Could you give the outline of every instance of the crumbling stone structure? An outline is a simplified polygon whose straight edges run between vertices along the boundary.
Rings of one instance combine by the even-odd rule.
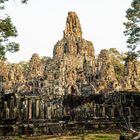
[[[117,80],[112,62],[108,50],[102,49],[97,59],[95,59],[95,54],[92,42],[83,39],[82,30],[78,16],[75,12],[69,12],[66,22],[66,26],[63,34],[63,38],[55,44],[53,52],[53,58],[48,58],[42,61],[38,54],[33,54],[26,70],[24,68],[21,64],[11,64],[0,61],[0,131],[0,135],[36,135],[45,134],[62,133],[65,127],[70,128],[68,121],[75,121],[74,126],[79,127],[79,122],[87,129],[102,129],[106,127],[116,127],[127,126],[127,128],[136,127],[140,122],[140,103],[139,105],[140,95],[135,93],[140,91],[140,74],[138,62],[135,60],[132,62],[126,60],[124,72],[124,78],[121,82]],[[63,123],[59,123],[59,121],[64,121]]]
[[[132,91],[136,90],[134,91],[140,91],[140,70],[139,72],[140,67],[139,62],[135,59],[133,60],[126,60],[125,64],[124,75],[124,79],[126,86],[125,88],[128,90]]]

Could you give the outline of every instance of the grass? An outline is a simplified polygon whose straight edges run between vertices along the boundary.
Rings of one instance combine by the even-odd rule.
[[[88,138],[87,140],[89,139],[90,140],[91,139],[92,140],[92,136],[93,138],[93,140],[119,140],[119,134],[92,134],[90,139],[90,135],[89,133]]]
[[[15,137],[11,138],[13,137],[10,137],[10,140],[119,140],[119,134],[107,134],[109,133],[105,134],[99,133],[97,134],[87,134],[81,135],[83,134],[78,135],[68,136],[63,136],[52,138],[48,138],[44,136],[32,137],[27,137],[23,138]],[[81,138],[84,136],[84,139]]]
[[[119,134],[86,134],[84,137],[84,139],[82,139],[82,135],[72,136],[63,136],[58,138],[48,139],[51,140],[119,140]]]

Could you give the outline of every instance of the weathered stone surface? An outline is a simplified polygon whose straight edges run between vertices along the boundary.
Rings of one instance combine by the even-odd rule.
[[[139,68],[140,70],[140,65],[138,60],[133,60],[129,61],[131,60],[126,60],[125,64],[124,75],[124,90],[131,91],[140,91],[140,72]]]
[[[0,77],[1,83],[3,80],[3,82],[8,80],[8,75],[9,69],[8,68],[8,64],[4,63],[6,62],[0,61]]]
[[[34,53],[36,54],[33,54],[29,63],[29,76],[32,80],[32,78],[42,77],[43,75],[43,69],[44,71],[43,66],[43,65],[41,60],[39,56],[37,55],[39,54]]]
[[[66,23],[66,27],[64,31],[64,38],[71,37],[71,38],[74,37],[78,39],[79,37],[79,39],[82,38],[82,31],[79,19],[76,13],[74,12],[69,12],[68,15]]]
[[[118,84],[115,74],[114,68],[112,64],[110,56],[108,50],[104,50],[106,49],[102,50],[101,51],[99,55],[97,61],[96,70],[95,79],[96,77],[96,82],[98,86],[98,90],[104,92],[107,90],[108,91],[116,90],[114,89],[116,88]]]
[[[69,12],[68,15],[66,23],[66,29],[64,31],[64,35],[62,40],[58,41],[54,47],[54,52],[53,50],[54,58],[64,58],[64,56],[71,55],[76,57],[80,56],[84,56],[93,57],[94,60],[94,49],[92,44],[93,43],[82,38],[82,32],[80,22],[78,17],[76,13],[74,12]]]
[[[82,34],[82,29],[80,24],[80,20],[75,12],[69,12],[66,22],[66,26],[64,32],[63,38],[55,44],[53,52],[53,58],[45,57],[41,59],[37,54],[33,54],[28,64],[27,70],[23,72],[23,65],[17,64],[7,64],[1,61],[0,70],[0,74],[3,79],[3,84],[4,90],[8,90],[15,89],[19,91],[26,92],[37,92],[41,91],[45,94],[54,95],[77,94],[81,94],[85,95],[102,92],[110,92],[122,90],[129,90],[134,91],[132,90],[140,91],[139,87],[140,81],[140,68],[138,68],[140,64],[137,62],[126,62],[125,64],[124,77],[121,82],[117,80],[113,65],[111,59],[111,57],[108,50],[102,50],[96,60],[95,55],[94,48],[92,42],[83,39]],[[1,91],[2,89],[2,83],[1,85]]]
[[[0,62],[1,63],[0,68],[0,76],[1,86],[1,90],[2,88],[4,92],[7,93],[11,92],[15,90],[20,90],[18,89],[20,86],[20,89],[25,81],[25,79],[23,75],[22,68],[19,64],[9,64],[6,62]]]
[[[48,78],[48,80],[52,80],[54,84],[53,90],[56,90],[57,93],[61,92],[60,91],[64,94],[68,93],[69,94],[73,93],[74,94],[80,94],[81,87],[78,86],[81,84],[90,84],[89,78],[90,80],[92,76],[93,77],[95,70],[95,57],[94,50],[92,42],[86,40],[82,38],[82,34],[80,22],[78,17],[75,12],[69,12],[68,15],[66,25],[66,30],[65,28],[63,39],[57,42],[54,48],[53,54],[54,54],[52,62],[48,65],[45,67],[48,67],[45,72]]]
[[[54,52],[53,58],[46,57],[40,58],[37,54],[33,54],[30,61],[26,63],[12,64],[0,61],[0,111],[1,109],[0,118],[0,134],[8,135],[30,135],[44,135],[49,134],[50,129],[48,125],[56,125],[56,121],[66,120],[67,117],[68,121],[72,120],[82,123],[87,127],[88,123],[92,129],[119,126],[121,122],[122,124],[126,123],[127,127],[132,128],[131,126],[134,124],[139,126],[140,122],[139,118],[140,114],[140,104],[139,106],[140,95],[133,92],[136,91],[140,91],[140,64],[137,60],[131,61],[126,61],[125,65],[124,76],[121,82],[117,80],[116,75],[110,54],[108,50],[102,50],[96,60],[92,42],[83,39],[81,26],[78,17],[75,12],[69,12],[66,24],[66,28],[64,31],[64,35],[62,39],[55,44],[53,54]],[[57,133],[58,129],[55,132],[54,126],[52,135]],[[67,121],[63,126],[68,125]],[[96,93],[104,93],[99,95]],[[76,123],[76,127],[78,127],[78,123]],[[131,93],[125,91],[132,91]]]

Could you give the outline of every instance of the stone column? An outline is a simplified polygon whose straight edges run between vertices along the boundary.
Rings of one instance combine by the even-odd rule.
[[[102,117],[106,117],[105,105],[102,105]]]
[[[111,109],[111,118],[114,118],[114,106],[112,104]]]
[[[28,104],[28,100],[29,99],[25,98],[25,118],[28,119],[28,107],[29,109]]]
[[[2,108],[0,108],[1,111],[0,111],[0,121],[3,115],[2,113],[4,112],[1,112],[2,110]],[[3,103],[2,98],[0,95],[0,104],[2,104]]]
[[[48,115],[47,110],[48,112],[47,107],[47,103],[44,103],[44,116],[46,120],[48,117]]]
[[[32,98],[32,118],[35,119],[36,117],[36,102],[35,98]]]
[[[22,120],[27,119],[27,109],[26,98],[25,101],[24,100],[21,104],[20,115]]]
[[[15,94],[14,101],[14,105],[15,107],[13,112],[14,112],[15,119],[16,117],[17,119],[16,123],[19,123],[21,120],[20,110],[21,104],[21,99],[18,94]]]
[[[97,109],[96,108],[96,104],[94,104],[94,110],[93,108],[94,114],[94,118],[96,118],[96,113]]]
[[[10,117],[14,119],[15,119],[17,115],[16,116],[17,112],[17,107],[14,107],[11,111],[11,116]]]
[[[32,80],[31,84],[32,82],[32,86],[30,86],[30,90],[34,93],[35,93],[35,82]]]
[[[4,101],[4,105],[3,114],[3,118],[8,119],[9,119],[9,109],[7,105],[7,101]]]
[[[96,104],[96,117],[100,117],[100,105],[98,104]]]
[[[13,118],[11,119],[15,118],[16,112],[16,110],[14,104],[14,97],[11,97],[10,100],[10,118]]]
[[[131,112],[131,108],[129,106],[128,109],[128,117],[127,115],[128,123],[129,127],[133,127],[132,126],[131,120],[130,122],[132,116]]]
[[[0,92],[2,92],[3,87],[3,83],[1,81],[0,83]]]
[[[32,119],[32,98],[28,100],[28,105],[29,103],[28,108],[28,115],[29,119]]]
[[[15,107],[14,102],[14,98],[13,95],[10,99],[10,108],[11,108]]]
[[[131,108],[132,107],[128,107],[128,116],[132,117]]]
[[[20,111],[21,119],[22,121],[25,117],[24,113],[25,113],[24,107],[23,109],[22,107]]]
[[[40,110],[40,99],[38,97],[35,102],[36,106],[35,113],[36,111],[36,118],[39,118]]]
[[[119,116],[122,117],[123,116],[122,112],[123,114],[123,108],[120,107],[118,108],[119,112]]]
[[[44,119],[44,102],[41,102],[40,105],[40,118],[43,119]]]
[[[47,112],[48,116],[47,114],[49,120],[50,119],[52,118],[52,110],[50,102],[49,105],[47,109]]]

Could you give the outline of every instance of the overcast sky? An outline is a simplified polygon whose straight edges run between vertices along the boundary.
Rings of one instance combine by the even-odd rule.
[[[13,22],[17,29],[19,35],[15,41],[20,43],[21,47],[19,52],[13,54],[9,53],[7,56],[10,62],[18,62],[24,60],[29,60],[33,53],[37,53],[41,56],[48,56],[52,57],[53,51],[54,46],[58,40],[62,39],[66,21],[68,11],[75,11],[79,17],[81,23],[83,34],[83,38],[92,41],[95,49],[96,55],[100,52],[101,49],[108,48],[116,48],[121,52],[126,50],[126,38],[123,33],[124,29],[123,23],[125,20],[125,12],[130,6],[132,0],[29,0],[28,4],[22,5],[18,3],[18,0],[13,1],[8,4],[6,11],[12,18]]]

